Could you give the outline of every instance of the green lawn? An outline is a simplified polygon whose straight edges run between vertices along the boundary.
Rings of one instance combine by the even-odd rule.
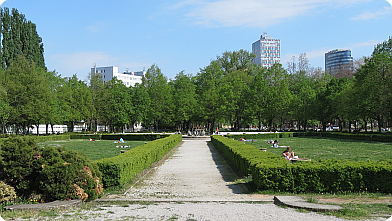
[[[145,144],[145,141],[127,141],[123,144],[116,143],[112,140],[91,141],[83,139],[70,139],[72,140],[50,141],[42,142],[38,143],[39,146],[43,146],[47,145],[57,147],[61,146],[69,148],[69,149],[83,152],[89,159],[93,160],[98,160],[103,158],[107,158],[116,156],[120,154],[122,150],[129,150],[135,147]],[[115,147],[120,145],[125,146],[123,145],[131,146],[128,148],[123,148]]]
[[[306,158],[314,160],[319,159],[329,159],[333,158],[337,159],[353,161],[362,161],[366,160],[377,161],[383,161],[391,158],[392,154],[392,143],[376,142],[343,139],[339,139],[316,137],[308,137],[304,138],[300,137],[295,137],[291,138],[282,138],[278,139],[280,145],[290,146],[293,151],[301,158]],[[267,144],[267,139],[263,140],[261,139],[250,142],[246,142],[260,148],[267,148],[267,151],[280,155],[281,155],[285,148],[273,148],[271,144]]]

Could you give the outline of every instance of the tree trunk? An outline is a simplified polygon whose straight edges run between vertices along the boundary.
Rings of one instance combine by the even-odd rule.
[[[382,129],[382,124],[380,115],[377,116],[378,126],[378,132],[381,133]]]

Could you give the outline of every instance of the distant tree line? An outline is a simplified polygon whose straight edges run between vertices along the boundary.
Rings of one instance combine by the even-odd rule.
[[[107,125],[109,132],[122,131],[140,122],[151,130],[186,130],[202,125],[212,132],[216,126],[227,125],[236,130],[253,125],[259,127],[265,126],[269,129],[288,127],[306,128],[316,125],[323,125],[324,130],[329,122],[337,124],[341,127],[353,124],[367,130],[365,125],[377,123],[380,131],[382,127],[391,126],[392,113],[392,38],[376,46],[372,55],[363,59],[355,68],[346,69],[336,78],[321,70],[310,66],[305,54],[292,58],[285,69],[281,64],[276,64],[269,69],[253,64],[254,54],[241,50],[234,52],[225,52],[212,61],[195,75],[185,74],[183,70],[172,79],[168,80],[157,65],[151,65],[141,82],[133,87],[127,87],[116,78],[104,83],[101,75],[97,73],[90,73],[88,83],[78,79],[76,75],[64,78],[54,72],[48,72],[44,65],[42,41],[35,30],[35,25],[26,19],[14,9],[10,12],[6,8],[1,11],[2,33],[0,81],[0,120],[2,133],[10,126],[18,133],[28,133],[29,128],[33,125],[45,124],[48,132],[49,125],[60,124],[68,124],[70,132],[76,122],[87,122],[91,131],[97,131],[97,125]]]

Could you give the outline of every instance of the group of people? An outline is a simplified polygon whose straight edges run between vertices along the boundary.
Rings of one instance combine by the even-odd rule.
[[[278,148],[280,147],[287,148],[291,146],[287,146],[279,145],[279,142],[277,140],[273,141],[275,140],[271,140],[266,143],[273,144],[273,146],[271,147]]]
[[[271,147],[278,148],[280,147],[287,148],[283,151],[282,155],[283,157],[289,161],[290,161],[294,159],[298,159],[298,156],[295,156],[294,151],[292,151],[290,146],[286,146],[280,145],[279,144],[278,140],[274,140],[270,139],[272,140],[266,142],[269,144],[273,144],[273,146]]]

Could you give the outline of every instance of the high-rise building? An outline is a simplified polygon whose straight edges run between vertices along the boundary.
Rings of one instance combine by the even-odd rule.
[[[267,36],[267,35],[266,31],[263,35],[261,35],[260,39],[252,44],[252,51],[256,56],[253,62],[264,67],[270,67],[274,64],[276,63],[280,63],[280,39],[274,39],[271,37]]]
[[[105,83],[115,77],[123,82],[123,84],[127,86],[128,87],[133,86],[137,83],[141,84],[142,82],[142,78],[145,74],[146,72],[145,70],[137,72],[129,72],[128,70],[122,73],[118,73],[118,67],[113,66],[105,67],[95,67],[91,68],[91,73],[95,73],[100,74],[104,82]]]
[[[351,50],[347,49],[348,50],[336,49],[325,53],[325,72],[327,72],[331,75],[335,75],[340,71],[346,69],[352,69],[353,67],[353,58],[351,55]]]

